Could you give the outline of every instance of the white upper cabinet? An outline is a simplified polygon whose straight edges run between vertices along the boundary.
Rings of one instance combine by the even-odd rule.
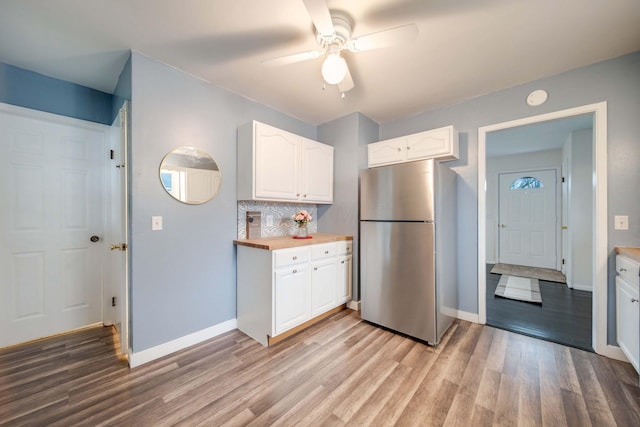
[[[368,163],[369,167],[388,164],[399,163],[403,161],[406,152],[405,147],[406,137],[399,137],[401,138],[396,138],[369,144],[368,146]]]
[[[302,201],[312,201],[322,203],[332,203],[333,199],[333,147],[304,138],[302,138],[301,186],[300,191]]]
[[[333,203],[333,147],[255,121],[239,128],[238,133],[238,200],[256,200],[319,203]]]
[[[258,124],[255,128],[255,139],[254,143],[255,151],[255,197],[262,199],[297,200],[300,164],[299,160],[300,154],[300,145],[298,137],[269,126]]]
[[[458,135],[453,126],[449,126],[440,128],[370,144],[368,146],[368,166],[373,167],[391,164],[425,159],[450,160],[457,159],[459,155],[459,148]]]

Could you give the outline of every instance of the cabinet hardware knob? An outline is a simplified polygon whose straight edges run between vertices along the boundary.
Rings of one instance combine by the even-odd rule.
[[[295,274],[296,272],[297,274],[297,270],[295,269],[291,272]]]
[[[407,146],[406,149],[409,150],[412,148],[409,146]]]
[[[293,256],[292,259],[295,260],[297,259],[297,256]]]
[[[318,267],[314,267],[314,270],[317,271],[318,269]]]
[[[330,252],[327,250],[323,253],[327,254]]]
[[[297,193],[296,196],[299,197],[300,195],[300,193]]]
[[[624,272],[628,270],[625,268],[621,268],[620,267],[619,272]]]
[[[401,150],[401,148],[397,148],[397,151],[400,152]]]
[[[637,303],[638,301],[638,299],[632,298],[631,299],[631,303]]]
[[[343,260],[342,259],[341,264],[344,264],[346,262]]]

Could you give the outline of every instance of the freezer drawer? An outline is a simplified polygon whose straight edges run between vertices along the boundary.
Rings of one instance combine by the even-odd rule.
[[[362,304],[361,311],[363,319],[425,341],[434,344],[438,342],[436,327],[436,308],[434,237],[434,224],[430,222],[377,222],[361,221],[361,268]]]

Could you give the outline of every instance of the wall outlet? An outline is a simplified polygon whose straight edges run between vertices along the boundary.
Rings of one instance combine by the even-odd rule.
[[[617,230],[628,230],[629,228],[629,220],[627,215],[616,215],[614,218],[614,229]]]
[[[266,226],[269,227],[273,227],[274,223],[274,220],[273,215],[267,215],[266,218]]]
[[[152,216],[152,231],[158,231],[163,229],[163,220],[162,216]]]

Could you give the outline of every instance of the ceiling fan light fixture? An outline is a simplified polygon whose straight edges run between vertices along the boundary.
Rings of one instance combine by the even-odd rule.
[[[330,53],[324,61],[322,65],[321,72],[323,78],[326,83],[330,84],[335,85],[339,83],[345,78],[347,71],[347,65],[345,59],[340,56],[339,51],[334,53]]]

